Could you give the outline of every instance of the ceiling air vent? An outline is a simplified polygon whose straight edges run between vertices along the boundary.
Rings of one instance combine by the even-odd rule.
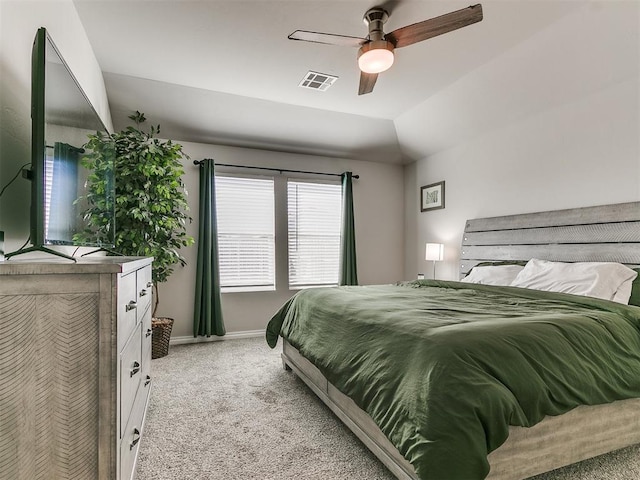
[[[309,71],[298,85],[299,87],[306,88],[314,90],[324,91],[328,89],[338,78],[338,77],[326,74],[310,71]]]

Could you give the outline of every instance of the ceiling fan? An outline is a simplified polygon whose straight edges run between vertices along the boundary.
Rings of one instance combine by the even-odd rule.
[[[481,21],[483,17],[481,4],[477,4],[420,22],[399,28],[389,33],[385,34],[382,27],[390,15],[384,8],[378,7],[372,8],[365,13],[363,20],[369,30],[368,36],[364,38],[300,30],[296,30],[287,37],[291,40],[295,40],[343,46],[359,47],[358,56],[358,64],[361,71],[358,95],[372,93],[378,74],[390,68],[394,60],[394,49],[404,47]]]

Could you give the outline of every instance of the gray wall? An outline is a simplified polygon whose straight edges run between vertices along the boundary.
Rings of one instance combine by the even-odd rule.
[[[555,24],[478,69],[396,120],[400,141],[416,150],[429,151],[428,131],[445,140],[442,147],[405,168],[405,200],[406,232],[415,232],[406,237],[405,273],[409,278],[422,271],[431,272],[431,263],[424,260],[425,242],[445,243],[445,261],[437,265],[437,276],[444,279],[457,279],[461,239],[465,220],[473,218],[560,209],[640,200],[640,2],[607,2],[587,2]],[[419,213],[419,186],[446,180],[446,209]]]
[[[387,283],[431,270],[423,258],[424,242],[439,241],[446,244],[445,262],[437,267],[439,278],[457,278],[457,262],[464,221],[469,218],[640,200],[640,102],[639,87],[640,3],[632,1],[581,2],[558,21],[401,115],[393,121],[406,156],[420,160],[403,168],[398,166],[201,144],[185,144],[187,152],[195,158],[212,157],[221,162],[340,172],[349,169],[363,176],[355,186],[359,270],[362,283]],[[0,180],[10,179],[20,165],[30,160],[30,51],[36,28],[45,25],[108,127],[111,123],[101,73],[71,0],[21,1],[4,0],[0,2]],[[228,331],[237,332],[264,328],[268,317],[292,294],[284,288],[274,292],[224,295],[223,304]],[[195,248],[185,251],[189,265],[178,269],[168,283],[161,286],[162,301],[159,313],[176,318],[175,336],[191,336]],[[6,232],[6,251],[19,247],[28,235],[29,184],[19,179],[3,196],[0,203],[0,228]],[[421,185],[446,180],[446,209],[424,213],[418,211],[418,190]],[[197,218],[197,168],[186,165],[192,215]]]
[[[26,2],[3,0],[0,4],[0,176],[3,185],[24,163],[30,162],[31,140],[30,101],[31,49],[37,28],[45,26],[106,125],[111,129],[111,121],[101,72],[71,0],[33,1]],[[212,157],[221,162],[260,165],[294,169],[307,169],[339,173],[349,169],[362,176],[354,186],[360,282],[369,284],[393,282],[403,279],[404,238],[403,229],[403,172],[401,166],[254,150],[199,144],[185,144],[186,151],[195,158]],[[227,331],[234,332],[264,329],[269,317],[293,293],[281,285],[276,292],[235,293],[223,295],[223,306]],[[168,283],[159,287],[162,299],[158,314],[175,317],[174,336],[192,336],[193,296],[196,248],[185,250],[188,263],[187,268],[178,268]],[[27,239],[29,227],[29,183],[19,178],[5,193],[0,202],[0,229],[5,231],[5,251],[15,250]],[[198,218],[198,169],[187,163],[185,181],[189,190],[192,217]],[[188,227],[195,237],[197,221]]]
[[[386,164],[223,146],[181,142],[186,153],[194,159],[211,158],[220,163],[336,173],[349,170],[361,176],[359,180],[354,180],[354,206],[359,280],[361,284],[378,284],[395,282],[403,279],[404,239],[404,183],[402,166]],[[282,281],[278,282],[276,292],[226,293],[222,295],[222,306],[227,333],[233,333],[262,330],[275,311],[294,293],[287,288],[283,265],[280,270]],[[193,336],[193,310],[197,247],[193,246],[182,250],[188,263],[184,268],[178,267],[166,283],[160,285],[160,304],[157,315],[175,318],[173,334],[174,340],[181,341]],[[189,226],[190,235],[197,236],[199,169],[186,161],[184,179],[189,195],[190,213],[194,220]],[[218,167],[218,171],[244,173],[248,171]],[[287,231],[277,231],[275,236],[282,238]],[[283,177],[274,172],[276,181],[282,181]],[[280,248],[285,247],[285,242],[276,241]],[[275,203],[283,209],[285,203]],[[280,211],[275,214],[280,215],[287,212]],[[270,174],[263,171],[257,174]]]

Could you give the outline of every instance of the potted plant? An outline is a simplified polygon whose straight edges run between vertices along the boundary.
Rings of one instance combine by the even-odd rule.
[[[152,357],[157,358],[167,354],[173,319],[157,318],[156,314],[159,303],[158,284],[167,280],[176,265],[186,265],[185,259],[179,254],[179,249],[193,244],[195,240],[186,233],[186,222],[191,219],[188,215],[187,193],[181,178],[184,173],[181,158],[190,159],[182,150],[182,146],[169,140],[161,140],[155,137],[160,133],[160,126],[151,126],[148,132],[142,131],[141,126],[146,120],[144,114],[137,111],[129,117],[135,124],[122,131],[107,135],[99,132],[90,136],[86,148],[92,152],[110,151],[105,144],[115,149],[115,239],[114,250],[120,254],[130,256],[154,256],[152,274],[155,299],[152,312],[152,324],[153,334]],[[88,210],[85,214],[90,225],[100,226],[100,216]],[[89,191],[101,189],[101,177],[89,178]],[[87,157],[88,162],[100,162],[100,154]]]

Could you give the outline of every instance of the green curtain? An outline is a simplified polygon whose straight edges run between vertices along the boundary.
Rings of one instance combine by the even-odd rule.
[[[205,158],[200,164],[199,228],[195,302],[194,315],[194,337],[216,335],[220,336],[225,334],[221,305],[216,212],[215,199],[215,165],[213,160]]]
[[[355,232],[353,206],[352,177],[352,172],[346,172],[341,175],[342,181],[342,220],[339,285],[358,285],[357,270]]]

